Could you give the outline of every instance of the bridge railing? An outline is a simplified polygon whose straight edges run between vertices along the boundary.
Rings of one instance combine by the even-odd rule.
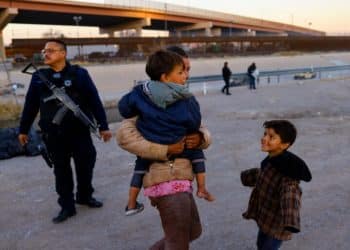
[[[350,71],[350,65],[341,65],[343,66],[338,66],[316,67],[298,68],[292,69],[274,70],[270,71],[260,71],[259,78],[266,78],[268,84],[274,79],[276,79],[276,82],[279,83],[282,76],[288,76],[308,72],[313,72],[318,79],[322,79],[322,77],[327,76],[323,73],[327,72],[342,71]],[[215,81],[222,81],[222,75],[207,75],[205,76],[193,76],[188,80],[188,84],[199,83],[205,83]],[[236,73],[231,76],[232,80],[243,79],[246,77],[247,73]]]
[[[193,7],[181,5],[165,3],[143,0],[104,0],[104,5],[109,5],[128,8],[132,7],[135,8],[145,9],[145,8],[149,9],[153,9],[161,12],[177,14],[186,14],[192,17],[192,16],[216,19],[216,20],[229,21],[233,23],[236,22],[246,22],[251,24],[260,25],[264,24],[266,25],[271,24],[275,24],[276,22],[260,19],[254,18],[250,18],[243,16],[231,14],[223,12],[215,11]]]
[[[258,78],[257,82],[260,84],[280,83],[281,80],[287,82],[291,80],[291,78],[287,78],[292,76],[292,79],[299,80],[303,80],[302,77],[298,79],[295,78],[296,74],[303,73],[312,77],[304,79],[316,78],[320,79],[324,78],[331,79],[339,78],[343,79],[350,76],[350,65],[343,65],[341,66],[313,67],[300,68],[279,70],[261,71]],[[214,89],[218,87],[217,82],[221,82],[221,86],[222,88],[223,80],[222,75],[205,75],[203,76],[196,76],[190,77],[187,83],[191,89],[193,87],[192,91],[199,90],[206,94],[208,91],[208,89]],[[237,73],[231,75],[231,87],[236,87],[249,84],[247,73]],[[138,81],[134,80],[134,85],[143,84],[146,80],[142,80]],[[337,72],[337,74],[330,74],[330,72]]]
[[[265,20],[266,19],[248,17],[240,15],[233,14],[205,9],[196,8],[196,7],[165,3],[157,2],[149,0],[104,0],[104,5],[110,5],[125,8],[152,9],[160,12],[167,13],[186,15],[190,17],[194,16],[204,18],[209,18],[226,22],[235,23],[245,23],[250,25],[263,26],[267,26],[271,28],[279,28],[282,24],[275,21]],[[288,29],[293,30],[296,26],[288,24],[283,24],[284,29]],[[311,30],[309,28],[301,27],[297,27],[304,30],[306,32]]]

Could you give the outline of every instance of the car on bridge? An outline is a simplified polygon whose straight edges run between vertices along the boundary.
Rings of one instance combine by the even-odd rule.
[[[294,77],[295,80],[303,80],[312,79],[316,77],[316,73],[315,72],[311,72],[311,71],[309,72],[304,72],[295,74]]]

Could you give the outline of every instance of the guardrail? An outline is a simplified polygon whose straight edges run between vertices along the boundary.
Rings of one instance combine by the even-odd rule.
[[[316,67],[301,68],[291,69],[277,70],[267,71],[263,71],[259,72],[259,78],[265,77],[267,78],[267,82],[269,83],[271,79],[271,77],[276,77],[278,82],[280,81],[280,77],[290,75],[307,72],[312,72],[316,73],[316,78],[318,74],[318,78],[321,79],[322,77],[322,72],[340,71],[349,70],[350,70],[350,65],[344,65],[340,66]],[[223,80],[222,75],[209,75],[205,76],[194,76],[189,78],[188,82],[187,80],[188,84],[195,83],[201,83],[213,81],[219,81]],[[248,74],[246,73],[235,73],[237,74],[232,74],[231,78],[234,79],[242,79]]]

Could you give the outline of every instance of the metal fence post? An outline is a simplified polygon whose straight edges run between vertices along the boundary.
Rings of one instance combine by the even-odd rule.
[[[206,82],[203,82],[203,95],[206,95],[207,93],[207,87]]]

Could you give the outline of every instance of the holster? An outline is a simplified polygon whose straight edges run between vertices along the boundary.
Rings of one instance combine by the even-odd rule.
[[[44,134],[43,132],[42,137],[43,142],[37,146],[39,150],[41,155],[47,164],[49,168],[53,168],[54,164],[51,157],[46,145],[47,145],[48,136],[45,132]]]

